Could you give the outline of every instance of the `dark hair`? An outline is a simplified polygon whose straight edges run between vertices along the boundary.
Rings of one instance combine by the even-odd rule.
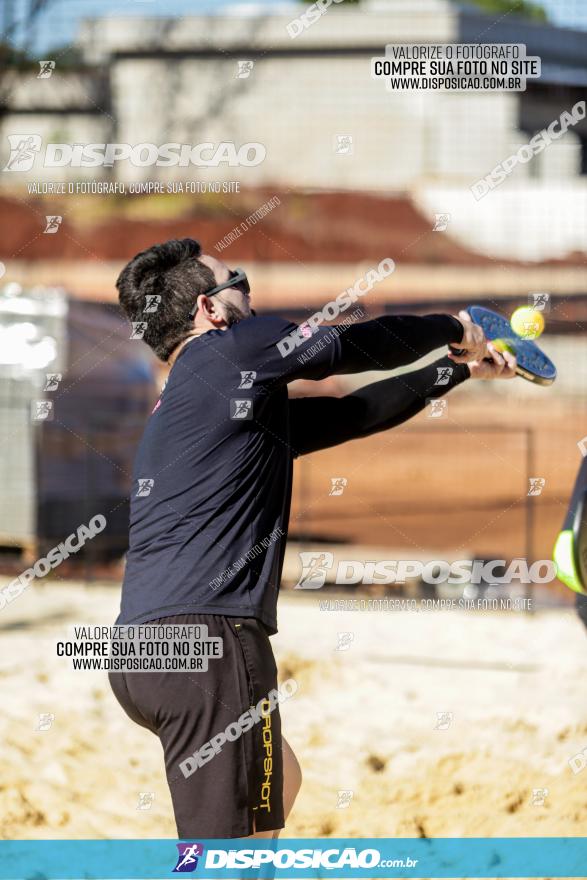
[[[171,353],[189,334],[193,327],[193,318],[189,315],[199,295],[214,287],[216,281],[212,270],[197,259],[201,254],[200,244],[195,240],[188,238],[155,245],[137,254],[124,268],[116,281],[121,307],[131,322],[146,322],[146,328],[142,338],[162,361],[167,361]],[[145,312],[148,296],[159,295],[160,301],[155,300],[156,310]]]

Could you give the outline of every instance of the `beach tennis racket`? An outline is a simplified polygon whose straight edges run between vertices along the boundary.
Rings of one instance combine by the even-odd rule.
[[[483,330],[487,339],[495,343],[497,349],[504,348],[516,356],[517,360],[516,373],[525,379],[539,385],[549,385],[554,382],[557,372],[553,363],[533,340],[523,338],[515,333],[508,319],[494,311],[480,306],[471,306],[466,310],[474,323],[479,325]],[[466,351],[451,346],[452,351],[458,356],[463,355]]]

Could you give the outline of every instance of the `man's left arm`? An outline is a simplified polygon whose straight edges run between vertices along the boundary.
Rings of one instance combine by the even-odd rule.
[[[365,386],[342,398],[328,397],[293,398],[289,401],[290,415],[290,444],[295,457],[389,429],[409,420],[425,407],[427,400],[439,398],[471,377],[483,379],[508,378],[515,376],[515,359],[508,353],[500,354],[489,344],[490,360],[459,365],[447,356],[423,368]],[[438,384],[440,379],[447,384]]]

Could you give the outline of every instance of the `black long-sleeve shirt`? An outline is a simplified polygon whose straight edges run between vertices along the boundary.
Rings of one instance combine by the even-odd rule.
[[[463,328],[459,321],[443,314],[429,317],[389,316],[347,327],[320,327],[313,333],[275,317],[251,317],[223,331],[211,331],[189,342],[179,354],[163,392],[147,424],[136,457],[131,501],[130,542],[118,623],[139,623],[179,613],[209,613],[260,618],[271,631],[276,631],[276,607],[290,511],[292,466],[294,457],[395,426],[419,412],[427,398],[438,397],[468,377],[468,367],[453,365],[447,358],[423,369],[369,385],[343,398],[288,399],[287,384],[298,378],[319,379],[335,374],[391,369],[411,363],[438,347],[462,341]],[[452,366],[448,385],[437,385],[438,366]]]

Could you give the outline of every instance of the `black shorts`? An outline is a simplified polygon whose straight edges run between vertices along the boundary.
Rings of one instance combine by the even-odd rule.
[[[163,747],[167,779],[171,794],[179,838],[228,838],[245,837],[257,831],[279,830],[284,826],[283,801],[283,761],[279,707],[268,713],[265,703],[260,719],[234,740],[227,740],[207,762],[187,766],[196,770],[186,777],[179,764],[235,722],[252,707],[257,707],[277,685],[277,670],[266,627],[256,619],[204,614],[183,614],[161,619],[160,623],[199,624],[208,626],[208,636],[220,636],[224,642],[222,659],[209,659],[207,672],[110,672],[109,679],[115,696],[129,717],[158,736]]]

